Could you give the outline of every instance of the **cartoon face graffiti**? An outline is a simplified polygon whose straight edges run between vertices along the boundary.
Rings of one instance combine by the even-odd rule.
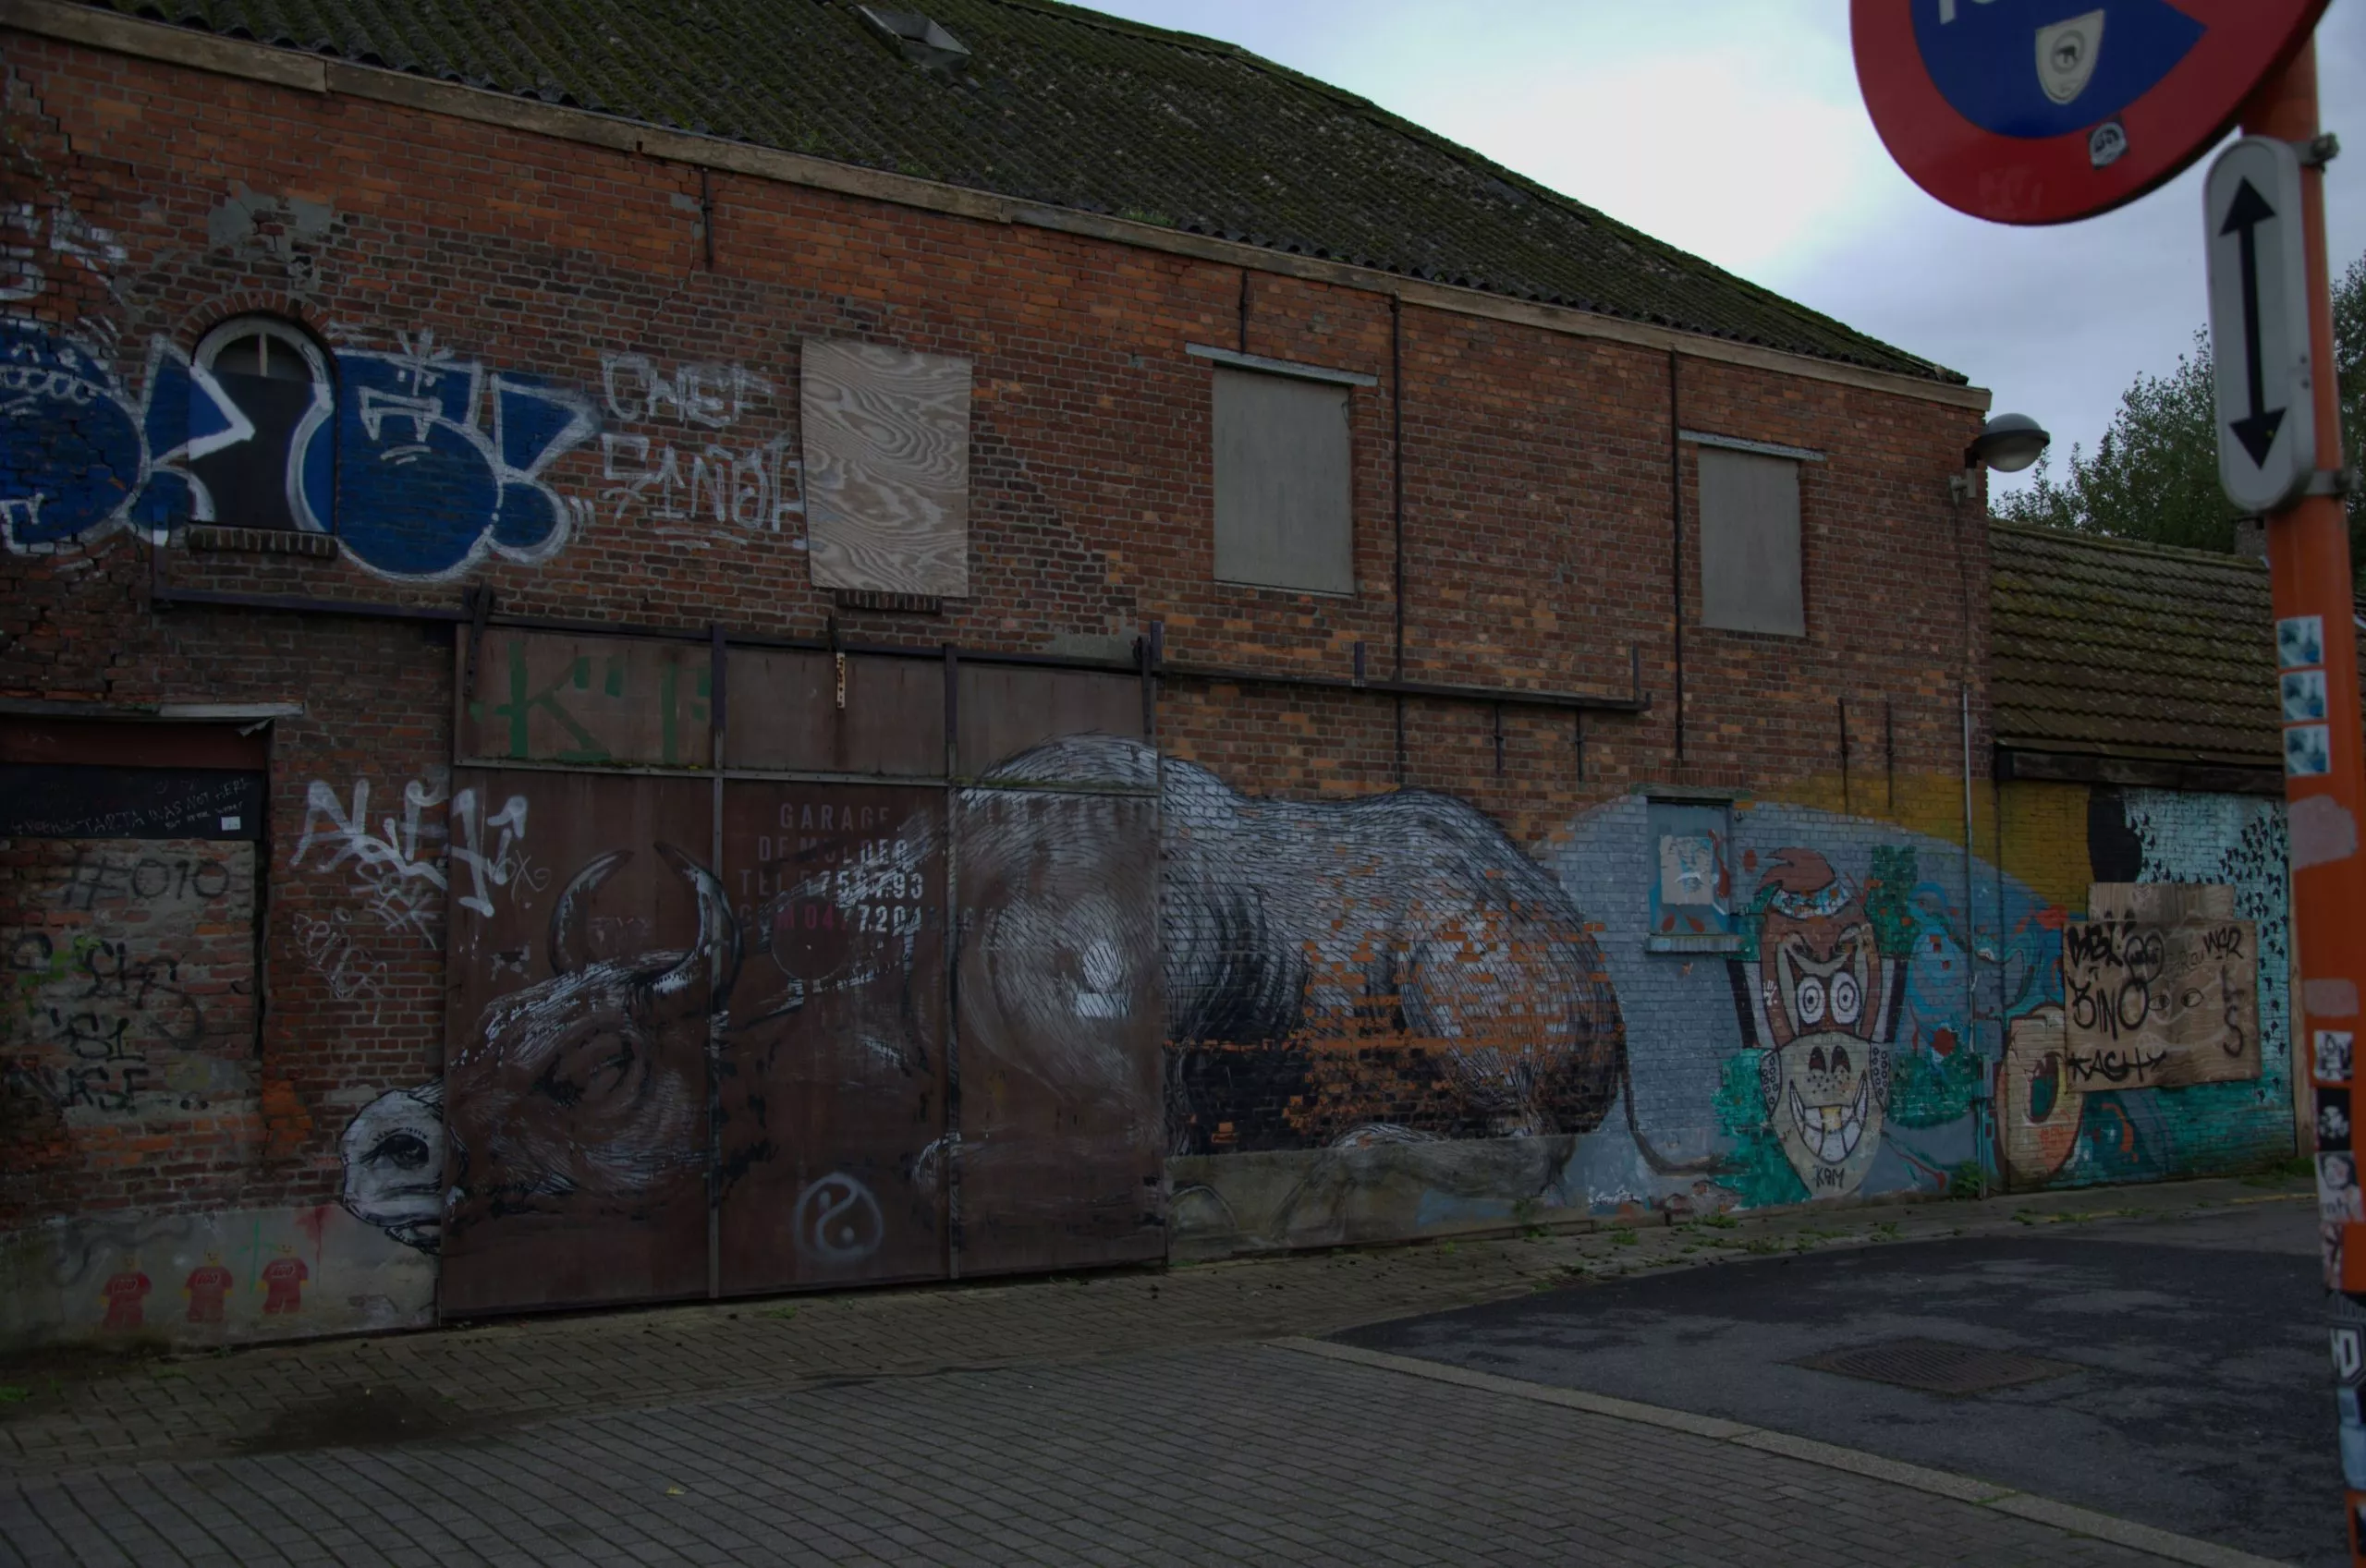
[[[1861,896],[1820,854],[1795,849],[1777,852],[1761,881],[1758,958],[1732,966],[1745,1033],[1761,1051],[1760,1087],[1764,1109],[1787,1160],[1812,1197],[1842,1196],[1857,1190],[1877,1153],[1887,1096],[1890,1044],[1900,998],[1902,960],[1884,956]]]
[[[2011,1020],[2006,1027],[1999,1097],[2002,1112],[1999,1135],[2005,1167],[2016,1185],[2039,1186],[2052,1179],[2069,1159],[2077,1145],[2085,1097],[2068,1070],[2064,1031],[2064,1008],[2049,1003]]]

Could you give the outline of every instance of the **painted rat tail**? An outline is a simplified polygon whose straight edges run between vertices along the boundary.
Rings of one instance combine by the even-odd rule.
[[[1627,1126],[1639,1151],[1646,1163],[1653,1172],[1665,1175],[1710,1174],[1725,1172],[1729,1166],[1724,1156],[1714,1154],[1688,1161],[1674,1160],[1661,1153],[1640,1131],[1635,1110],[1631,1065],[1622,1052],[1620,1089]]]

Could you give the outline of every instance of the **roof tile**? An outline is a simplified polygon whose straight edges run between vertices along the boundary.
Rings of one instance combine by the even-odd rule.
[[[1079,209],[1954,384],[1964,377],[1886,345],[1626,226],[1355,96],[1225,43],[1041,0],[927,0],[925,10],[972,52],[953,74],[915,66],[873,34],[848,0],[83,0],[154,19],[1055,206]]]
[[[1992,528],[1992,696],[1998,743],[2032,748],[2281,768],[2281,742],[2268,576],[2263,564],[2243,557],[2118,541],[2056,529],[1998,524]]]

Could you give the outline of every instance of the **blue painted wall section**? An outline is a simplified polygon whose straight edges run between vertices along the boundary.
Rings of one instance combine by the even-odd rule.
[[[1713,1209],[1914,1190],[1936,1194],[1982,1168],[2001,1014],[2059,1001],[2058,936],[2041,917],[2042,901],[1979,859],[1967,884],[1962,845],[1861,819],[1794,806],[1735,804],[1726,862],[1742,943],[1731,954],[1653,951],[1668,858],[1660,840],[1678,827],[1665,806],[1636,796],[1597,808],[1548,858],[1579,906],[1601,924],[1604,956],[1627,1018],[1638,1129],[1662,1151],[1712,1163],[1708,1172],[1670,1175],[1655,1170],[1625,1127],[1612,1123],[1579,1146],[1558,1185],[1563,1203],[1599,1210],[1629,1204]]]
[[[1726,864],[1743,950],[1730,955],[1665,951],[1665,880],[1673,864],[1663,841],[1689,830],[1698,808],[1626,798],[1591,811],[1547,860],[1598,927],[1604,957],[1626,1019],[1639,1131],[1661,1150],[1714,1162],[1709,1173],[1672,1178],[1657,1171],[1616,1118],[1577,1147],[1554,1197],[1567,1206],[1771,1204],[1996,1182],[2007,1133],[2032,1152],[2013,1173],[2019,1187],[2154,1180],[2255,1167],[2292,1152],[2287,864],[2281,802],[2248,796],[2132,790],[2096,793],[2121,848],[2067,870],[2072,880],[2231,886],[2237,916],[2257,923],[2260,1075],[2253,1080],[2116,1090],[2004,1070],[2006,1040],[2061,1027],[2063,930],[2087,913],[2053,903],[1982,857],[1967,865],[1963,845],[1880,822],[1787,805],[1734,806]],[[1846,1023],[1832,1002],[1850,928],[1863,927],[1864,960],[1845,976],[1857,996]],[[1762,1011],[1804,996],[1821,974],[1823,1015],[1786,1024]],[[1787,972],[1771,955],[1778,925],[1794,932],[1822,922]],[[1895,1018],[1884,1025],[1873,1015],[1885,968],[1896,974]],[[1435,1204],[1432,1220],[1481,1218],[1488,1204]],[[1832,1160],[1803,1158],[1802,1145],[1832,1132],[1857,1133],[1829,1144]],[[1834,1037],[1852,1053],[1848,1073],[1835,1065]]]

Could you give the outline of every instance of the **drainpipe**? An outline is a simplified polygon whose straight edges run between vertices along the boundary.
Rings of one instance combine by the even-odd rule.
[[[1682,454],[1677,353],[1671,348],[1668,357],[1670,432],[1672,637],[1674,700],[1675,761],[1680,771],[1686,762],[1685,662],[1684,656],[1684,556],[1682,546],[1683,516],[1681,488]]]
[[[1393,678],[1400,683],[1405,679],[1406,631],[1405,491],[1401,297],[1390,295],[1391,363],[1390,380],[1392,460]],[[1399,789],[1406,786],[1405,699],[1401,691],[1394,698],[1395,755],[1395,781]]]
[[[1977,985],[1978,948],[1973,849],[1972,731],[1970,702],[1970,683],[1968,679],[1960,686],[1961,769],[1963,812],[1964,892],[1963,913],[1965,948],[1966,1035],[1957,1049],[1977,1051]],[[1975,1148],[1984,1160],[1984,1141],[1975,1136]]]

